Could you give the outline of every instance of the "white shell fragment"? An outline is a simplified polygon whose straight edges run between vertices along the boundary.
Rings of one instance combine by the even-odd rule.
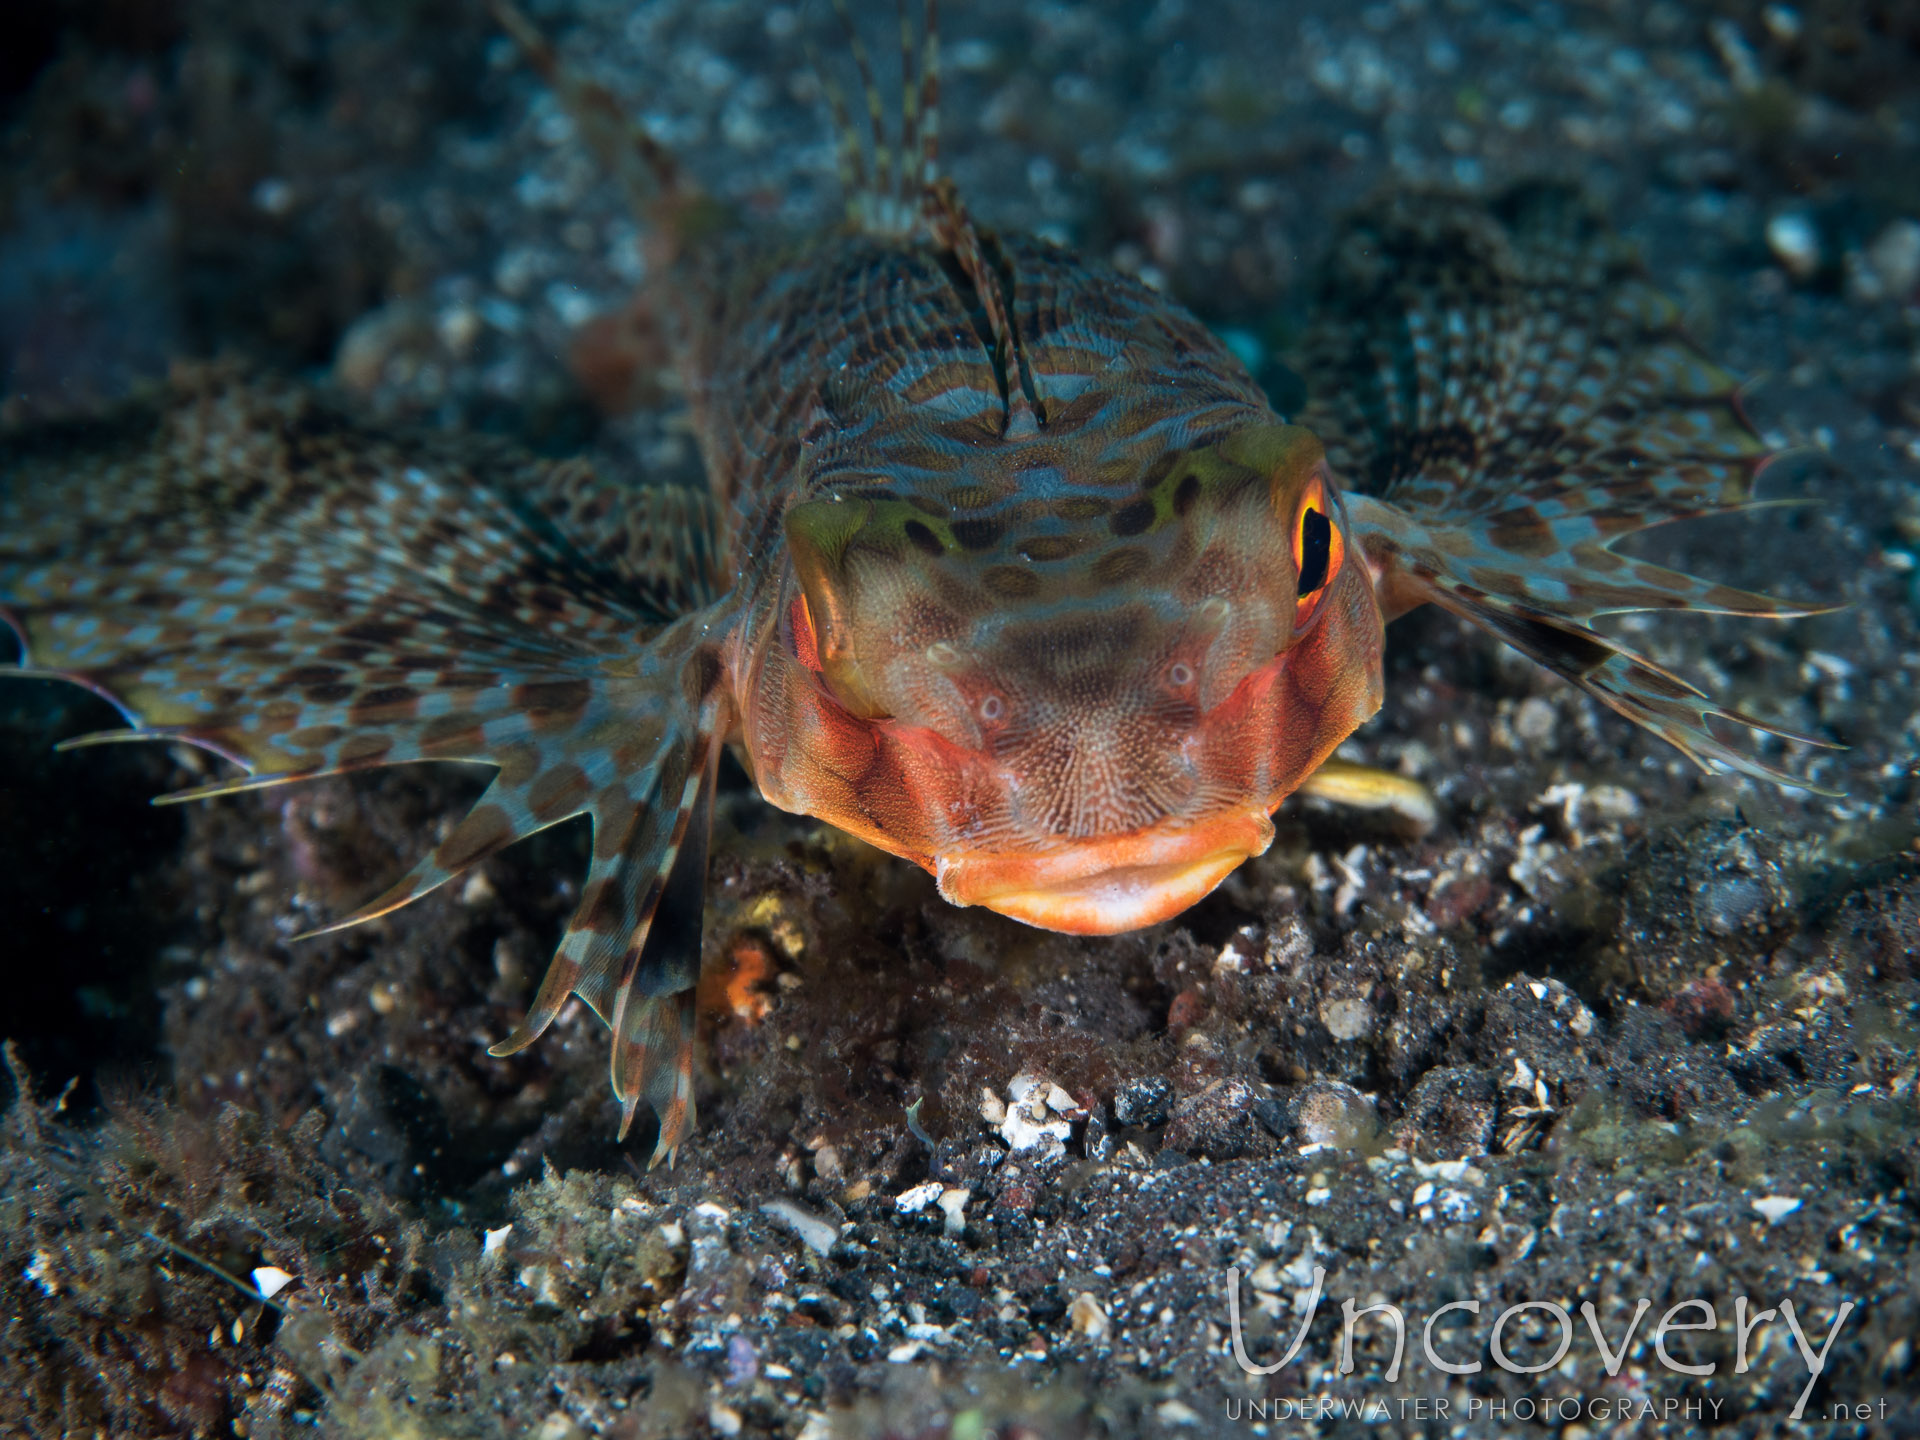
[[[262,1299],[272,1299],[294,1281],[294,1276],[276,1266],[262,1266],[254,1269],[251,1273],[251,1277],[258,1292]]]
[[[1062,1087],[1042,1076],[1022,1072],[1007,1083],[1009,1102],[1000,1107],[1003,1116],[997,1123],[990,1119],[995,1107],[983,1103],[982,1112],[1014,1152],[1038,1151],[1043,1158],[1064,1153],[1065,1142],[1071,1138],[1074,1121],[1085,1118],[1087,1112]]]
[[[1788,1215],[1800,1208],[1802,1201],[1797,1198],[1778,1196],[1769,1196],[1753,1200],[1750,1207],[1761,1215],[1770,1226],[1778,1223]]]
[[[894,1203],[898,1212],[902,1214],[916,1214],[929,1204],[938,1202],[941,1198],[945,1187],[937,1181],[931,1181],[911,1188],[897,1196]]]
[[[816,1215],[790,1200],[780,1199],[765,1203],[760,1207],[763,1213],[793,1234],[809,1249],[822,1256],[829,1254],[839,1237],[839,1229],[834,1223]]]
[[[938,1203],[944,1215],[943,1229],[945,1234],[952,1237],[960,1237],[965,1231],[964,1210],[973,1193],[968,1187],[953,1187],[945,1189],[939,1199]]]

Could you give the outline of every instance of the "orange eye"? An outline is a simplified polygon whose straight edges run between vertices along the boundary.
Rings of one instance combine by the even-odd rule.
[[[1300,504],[1293,530],[1293,549],[1297,578],[1296,633],[1304,630],[1315,614],[1344,558],[1344,538],[1333,520],[1323,481],[1316,475],[1310,482]]]

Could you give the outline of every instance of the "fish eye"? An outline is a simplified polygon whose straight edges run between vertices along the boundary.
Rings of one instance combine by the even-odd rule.
[[[1298,635],[1310,624],[1344,559],[1344,539],[1333,518],[1323,478],[1316,473],[1311,478],[1298,510],[1292,536],[1292,552],[1296,573],[1296,606],[1294,630]]]
[[[1168,679],[1174,686],[1183,688],[1191,684],[1194,678],[1194,672],[1190,666],[1184,662],[1177,662],[1170,667],[1168,674]]]
[[[1297,593],[1302,597],[1310,595],[1324,587],[1328,580],[1331,555],[1331,522],[1322,511],[1309,507],[1302,512],[1300,524],[1298,580]]]

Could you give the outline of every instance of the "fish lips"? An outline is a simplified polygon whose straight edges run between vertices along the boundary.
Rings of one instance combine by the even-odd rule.
[[[1042,853],[966,853],[938,857],[934,868],[941,895],[954,905],[979,905],[1040,928],[1081,935],[1111,935],[1139,929],[1176,916],[1205,896],[1246,859],[1264,853],[1274,838],[1274,827],[1264,810],[1253,809],[1216,817],[1199,826],[1152,828]]]

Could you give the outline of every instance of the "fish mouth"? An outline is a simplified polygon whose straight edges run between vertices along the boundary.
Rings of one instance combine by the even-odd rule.
[[[935,872],[942,896],[955,905],[979,905],[1040,928],[1079,935],[1111,935],[1142,928],[1176,916],[1205,896],[1244,861],[1265,851],[1274,837],[1273,825],[1264,811],[1249,811],[1196,827],[1173,830],[1155,829],[1071,845],[1054,852],[964,854],[937,857]]]

